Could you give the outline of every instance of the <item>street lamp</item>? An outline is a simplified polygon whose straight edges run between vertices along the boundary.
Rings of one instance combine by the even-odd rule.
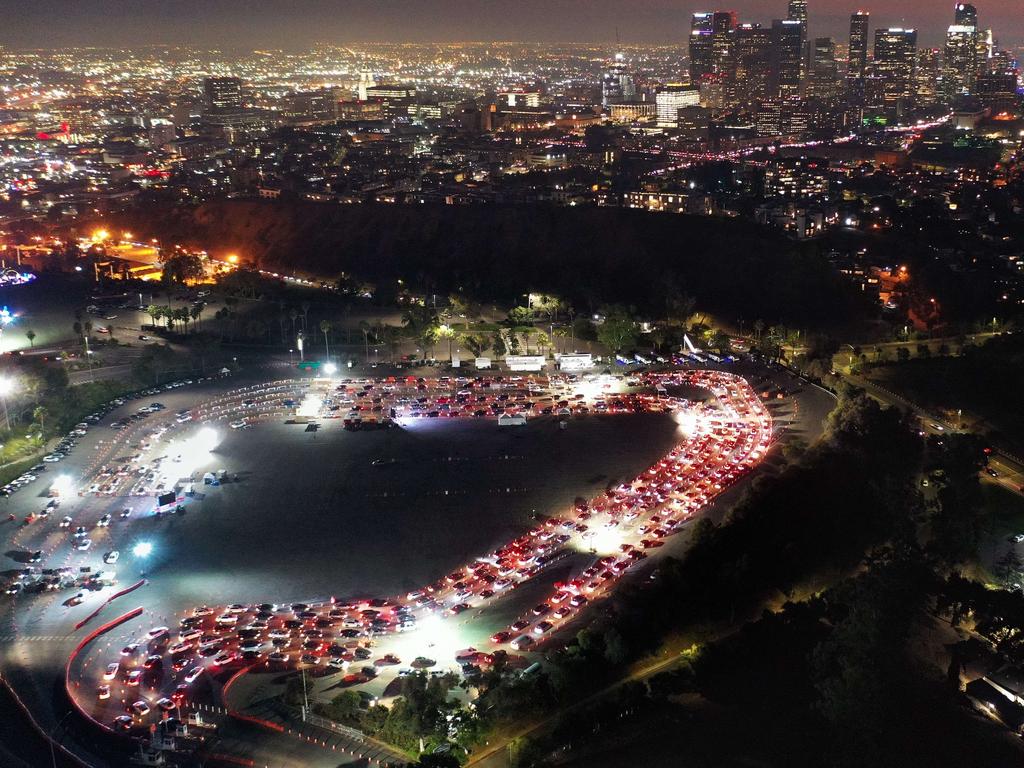
[[[323,365],[324,372],[330,376],[337,372],[337,366],[332,362],[328,362]]]

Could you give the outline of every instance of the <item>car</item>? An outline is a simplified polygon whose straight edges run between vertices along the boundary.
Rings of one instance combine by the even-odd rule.
[[[134,722],[132,717],[128,715],[120,715],[114,719],[113,724],[114,729],[120,731],[129,731],[132,727]]]
[[[43,558],[43,554],[41,550],[37,550],[31,554],[29,558],[29,563],[40,563]]]
[[[104,700],[109,699],[110,695],[110,686],[107,684],[103,684],[97,687],[97,698],[100,700]]]
[[[1024,533],[1017,533],[1013,538],[1015,542],[1019,543],[1024,542]]]
[[[128,657],[133,656],[139,651],[140,644],[136,642],[132,642],[125,646],[121,651],[121,655]]]
[[[153,670],[162,668],[163,664],[163,657],[159,654],[152,654],[144,661],[143,667],[147,670]]]
[[[174,657],[180,653],[183,653],[187,650],[191,650],[192,644],[186,640],[174,644],[166,650]]]
[[[131,508],[123,508],[120,514],[120,519],[126,519],[130,516],[132,512]]]
[[[524,635],[515,639],[511,642],[511,646],[515,651],[524,650],[530,647],[534,644],[533,638],[528,635]]]
[[[115,679],[118,673],[120,667],[119,663],[115,662],[107,665],[107,666],[103,674],[103,680],[109,681]]]
[[[151,339],[150,335],[142,334],[138,336],[138,340],[147,341]]]
[[[106,527],[110,526],[111,518],[110,514],[104,514],[97,522],[97,527]]]
[[[200,666],[195,666],[185,675],[184,679],[185,683],[191,684],[192,683],[201,676],[204,671],[204,667]]]
[[[994,469],[990,467],[986,467],[985,471],[990,477],[995,478],[999,478],[999,473]]]
[[[131,706],[132,711],[139,717],[143,717],[151,711],[148,703],[142,700],[140,700],[133,703]]]
[[[176,709],[178,705],[171,699],[166,697],[160,698],[157,702],[157,706],[161,711],[168,712]]]
[[[938,432],[942,432],[944,431],[944,427],[936,422],[933,422],[928,425],[932,428],[932,429]]]
[[[502,644],[507,642],[511,637],[512,632],[508,631],[499,631],[490,637],[491,642],[498,644]]]
[[[138,686],[140,683],[142,675],[142,671],[137,669],[135,670],[131,670],[128,674],[125,681],[126,685],[131,686]]]
[[[169,629],[165,626],[160,626],[150,629],[147,633],[146,638],[151,641],[166,637],[169,633]]]
[[[533,630],[534,634],[541,635],[545,634],[553,628],[553,626],[550,622],[546,621],[541,621],[535,626]]]
[[[223,651],[213,659],[213,663],[216,665],[223,666],[231,663],[237,659],[237,655],[231,651]]]
[[[280,651],[276,651],[271,653],[268,657],[268,662],[279,663],[284,663],[288,662],[290,658],[289,654]]]
[[[60,528],[69,528],[73,522],[73,518],[69,516],[64,516],[59,525]]]
[[[92,543],[90,539],[86,538],[84,539],[80,539],[75,545],[75,549],[79,551],[86,551],[90,549]]]
[[[9,595],[16,595],[20,594],[23,590],[23,585],[19,582],[14,582],[6,588],[5,593]]]
[[[106,564],[114,564],[118,562],[119,556],[119,551],[113,550],[108,552],[103,555],[103,562]]]
[[[174,660],[172,664],[172,668],[175,673],[180,672],[192,663],[192,658],[188,657],[181,657]]]
[[[229,426],[233,429],[241,429],[247,427],[248,423],[246,419],[241,419],[234,421],[230,422]]]
[[[541,616],[547,614],[551,609],[549,605],[545,603],[541,603],[536,606],[532,609],[532,613],[536,616]]]

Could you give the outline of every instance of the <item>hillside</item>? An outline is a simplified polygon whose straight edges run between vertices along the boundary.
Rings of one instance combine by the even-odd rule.
[[[311,273],[330,279],[344,272],[377,284],[384,293],[400,279],[422,291],[445,293],[461,288],[481,299],[510,303],[528,290],[568,295],[581,311],[609,303],[623,303],[655,316],[674,293],[696,296],[699,309],[750,322],[757,318],[802,327],[840,326],[862,314],[860,299],[823,260],[769,230],[745,222],[604,208],[465,206],[333,205],[302,202],[229,200],[190,207],[139,209],[118,222],[147,237],[199,246],[217,253],[236,251],[265,269]]]

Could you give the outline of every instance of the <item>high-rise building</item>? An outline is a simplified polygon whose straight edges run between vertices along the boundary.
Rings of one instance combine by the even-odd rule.
[[[978,27],[978,21],[977,11],[974,5],[963,3],[957,3],[954,7],[954,23],[958,25]]]
[[[217,113],[236,112],[241,110],[243,105],[242,98],[241,79],[236,77],[209,77],[202,82],[208,110]]]
[[[848,80],[862,83],[867,73],[870,17],[866,12],[859,11],[851,15],[849,42],[849,54],[847,72]]]
[[[774,96],[786,98],[799,95],[800,90],[803,56],[803,30],[800,21],[787,20],[774,20],[772,25],[771,72],[770,92]]]
[[[838,96],[838,68],[834,41],[830,38],[815,38],[810,49],[810,64],[806,90],[808,96],[824,99],[831,99]]]
[[[700,91],[694,86],[679,84],[668,84],[658,90],[655,97],[657,126],[665,128],[674,128],[678,127],[679,109],[690,106],[698,106],[700,102]]]
[[[881,109],[887,117],[894,118],[907,114],[913,104],[914,80],[916,61],[917,31],[913,29],[895,28],[875,30],[873,66],[873,106]]]
[[[917,55],[917,63],[915,73],[915,105],[922,107],[929,107],[937,104],[942,94],[939,91],[939,87],[943,80],[942,74],[942,51],[938,48],[922,48]]]
[[[636,93],[635,85],[623,53],[617,53],[602,78],[602,103],[606,108],[615,103],[626,102],[634,100]]]
[[[705,75],[711,73],[713,65],[713,50],[712,43],[714,14],[707,12],[700,12],[692,14],[689,42],[689,68],[691,82],[696,83]]]
[[[952,99],[971,92],[977,72],[978,50],[978,36],[975,26],[955,24],[948,28],[945,41],[943,82],[947,98]]]
[[[758,24],[742,24],[737,29],[735,35],[735,67],[732,87],[733,91],[731,101],[735,104],[750,104],[769,97],[769,74],[771,62],[772,37],[771,31]]]
[[[712,29],[712,73],[718,75],[731,76],[734,65],[734,34],[737,24],[736,14],[732,11],[718,11],[713,14]]]
[[[993,113],[1012,112],[1019,111],[1021,104],[1021,99],[1017,92],[1017,79],[1015,74],[1009,73],[988,73],[979,75],[976,81],[975,94],[979,103],[991,109]]]
[[[802,35],[802,55],[801,62],[802,68],[801,75],[802,79],[807,76],[810,54],[808,32],[808,17],[807,0],[789,0],[788,7],[787,19],[791,21],[796,21],[800,23]]]

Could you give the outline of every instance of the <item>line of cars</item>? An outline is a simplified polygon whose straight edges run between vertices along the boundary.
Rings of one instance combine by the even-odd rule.
[[[416,616],[429,613],[454,617],[498,597],[536,576],[572,550],[593,551],[593,537],[611,535],[618,545],[614,553],[596,555],[582,571],[564,583],[556,583],[546,600],[491,638],[493,642],[524,651],[542,641],[591,602],[607,593],[621,576],[647,556],[709,500],[759,461],[772,440],[772,420],[755,392],[741,379],[725,372],[697,371],[672,374],[642,374],[633,385],[657,391],[622,394],[623,410],[679,410],[692,417],[698,428],[674,449],[630,483],[623,483],[591,501],[576,505],[569,516],[545,519],[515,540],[402,599],[365,601],[349,605],[232,605],[219,610],[201,607],[182,619],[176,641],[167,643],[161,662],[152,661],[153,668],[173,670],[161,685],[162,697],[172,701],[169,685],[187,685],[186,675],[236,669],[242,665],[265,664],[283,668],[299,665],[334,665],[343,669],[372,657],[370,646],[381,636],[417,628]],[[691,403],[663,394],[666,386],[694,385],[711,391],[716,396],[704,403]],[[371,666],[351,675],[353,685],[375,670]],[[400,663],[398,659],[385,656],[380,664]],[[118,715],[136,720],[146,715],[131,714]]]

